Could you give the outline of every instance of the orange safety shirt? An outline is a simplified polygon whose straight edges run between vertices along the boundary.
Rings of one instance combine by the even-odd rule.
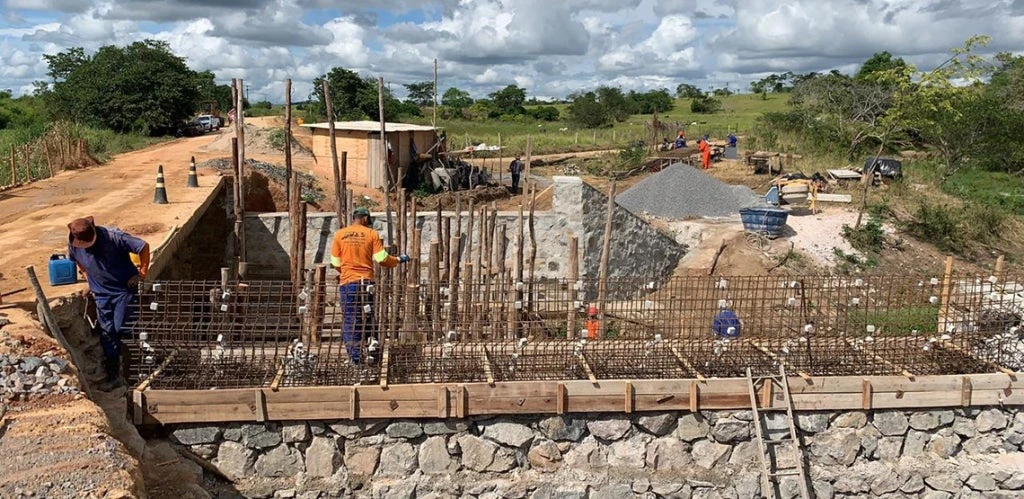
[[[354,224],[336,232],[332,245],[331,254],[331,265],[339,269],[340,275],[340,284],[346,284],[363,280],[374,280],[374,273],[373,266],[374,262],[388,268],[397,266],[399,262],[397,258],[390,256],[384,247],[381,239],[376,230],[359,224]]]

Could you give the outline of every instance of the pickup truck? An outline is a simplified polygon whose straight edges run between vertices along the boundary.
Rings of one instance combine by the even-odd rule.
[[[220,126],[220,122],[219,118],[214,117],[211,115],[201,115],[196,119],[196,123],[205,131],[212,131],[219,130]]]

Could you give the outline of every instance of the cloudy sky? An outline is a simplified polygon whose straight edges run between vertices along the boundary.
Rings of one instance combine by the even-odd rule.
[[[479,97],[512,82],[527,88],[529,94],[549,98],[608,83],[634,89],[673,88],[679,83],[746,89],[749,82],[772,72],[840,70],[851,71],[875,51],[888,50],[924,67],[944,59],[947,51],[975,33],[994,37],[988,51],[1024,51],[1024,0],[374,0],[0,0],[0,88],[10,88],[17,94],[31,91],[32,81],[46,79],[43,55],[79,45],[90,51],[107,44],[124,44],[147,38],[164,40],[195,69],[212,69],[222,82],[241,76],[250,86],[250,98],[283,101],[283,79],[294,79],[296,100],[308,96],[313,78],[334,66],[343,66],[367,75],[383,75],[399,95],[405,94],[400,84],[431,79],[433,58],[440,60],[440,90],[456,85]]]

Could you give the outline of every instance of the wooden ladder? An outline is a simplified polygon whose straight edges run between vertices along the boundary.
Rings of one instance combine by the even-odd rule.
[[[804,452],[797,433],[788,383],[784,367],[780,365],[778,376],[753,377],[751,369],[747,368],[748,387],[761,465],[762,483],[762,496],[771,499],[781,496],[779,489],[780,477],[793,476],[798,480],[800,495],[803,499],[811,499],[804,464]],[[763,430],[764,422],[762,418],[764,412],[784,413],[786,414],[788,426],[788,436],[775,439],[766,439]],[[795,466],[784,468],[778,468],[776,449],[787,444],[790,445],[796,462]],[[778,389],[782,392],[785,407],[772,407],[773,392]]]

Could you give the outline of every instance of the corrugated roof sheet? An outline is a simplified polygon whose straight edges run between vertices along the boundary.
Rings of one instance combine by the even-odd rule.
[[[379,132],[380,128],[380,123],[376,121],[355,121],[335,122],[335,130],[356,131]],[[430,126],[402,123],[398,123],[386,122],[386,131],[390,132],[397,131],[432,131],[436,129]],[[304,124],[300,126],[318,129],[329,129],[328,122],[318,123]]]

